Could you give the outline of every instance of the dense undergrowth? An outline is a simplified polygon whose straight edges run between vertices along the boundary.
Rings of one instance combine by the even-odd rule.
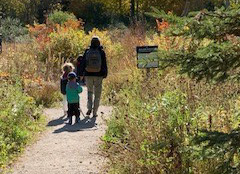
[[[53,98],[46,92],[44,93],[47,89],[48,93],[50,88],[45,85],[39,85],[41,80],[41,73],[36,71],[36,67],[40,68],[40,63],[34,58],[34,54],[27,48],[25,44],[4,44],[3,52],[0,56],[0,101],[1,99],[0,106],[0,173],[5,171],[18,155],[23,151],[25,146],[32,141],[34,137],[44,129],[45,121],[42,111],[43,106],[49,106],[54,102],[47,102]],[[54,90],[52,96],[56,96]]]
[[[171,24],[178,33],[172,33],[173,37],[163,34],[159,35],[147,36],[143,34],[137,35],[132,30],[130,35],[125,35],[118,41],[124,50],[123,59],[113,58],[110,63],[116,66],[107,80],[104,87],[105,100],[114,106],[113,118],[108,121],[108,129],[103,139],[105,141],[104,149],[110,160],[110,168],[109,173],[130,174],[134,173],[171,174],[201,174],[222,174],[239,173],[240,156],[239,151],[239,109],[240,105],[239,90],[239,82],[228,80],[219,83],[209,81],[211,76],[213,80],[218,73],[225,72],[226,64],[233,55],[238,55],[225,47],[221,47],[222,42],[239,43],[239,36],[230,35],[218,35],[218,32],[223,32],[223,30],[217,30],[218,25],[214,25],[216,21],[223,20],[213,15],[214,20],[210,19],[211,13],[206,15],[206,19],[202,16],[201,21],[195,21],[198,17],[193,18],[192,23],[181,23],[182,27],[182,32],[172,23]],[[158,45],[160,50],[160,57],[166,59],[165,69],[160,70],[156,69],[150,71],[137,69],[135,47],[145,44]],[[217,41],[213,41],[206,39],[196,41],[190,37],[196,37],[204,32],[205,21],[207,26],[212,26],[211,30],[205,30],[206,38],[208,32],[223,38]],[[190,77],[196,77],[190,73],[189,77],[183,73],[194,72],[199,76],[201,72],[209,74],[195,80]],[[235,9],[227,13],[227,20],[235,19],[234,13],[237,17],[239,15]],[[182,33],[186,34],[186,31],[190,33],[188,38],[178,37]],[[212,42],[222,48],[217,50],[216,47],[208,47]],[[198,52],[198,49],[208,48],[209,52]],[[174,16],[168,20],[177,20]],[[218,10],[216,15],[223,15]],[[239,56],[236,57],[235,61],[239,62]],[[230,71],[232,74],[239,71]],[[196,29],[200,27],[199,33]],[[181,18],[186,21],[189,19]],[[226,61],[224,56],[226,52]],[[221,24],[226,25],[223,21]],[[234,32],[238,28],[234,28]],[[227,71],[232,67],[228,67]],[[216,68],[211,72],[212,68]],[[192,62],[195,63],[192,67]]]
[[[7,44],[3,43],[3,52],[0,56],[0,103],[0,171],[3,173],[14,160],[17,155],[23,151],[25,146],[32,141],[36,134],[40,133],[44,129],[45,119],[42,113],[42,106],[40,106],[40,102],[39,98],[43,95],[40,91],[38,94],[38,99],[27,90],[30,89],[30,84],[36,88],[40,88],[37,82],[38,82],[37,78],[41,79],[41,73],[38,73],[36,69],[39,66],[40,69],[40,62],[38,64],[32,53],[32,51],[28,49],[27,44]]]
[[[0,134],[0,173],[7,172],[9,167],[18,155],[23,151],[27,144],[31,143],[34,139],[44,128],[46,123],[43,114],[43,107],[51,107],[56,102],[60,101],[58,86],[53,79],[53,71],[52,69],[47,78],[46,73],[46,64],[39,59],[35,51],[36,45],[29,36],[25,37],[25,34],[20,36],[16,35],[18,27],[14,26],[10,31],[12,38],[3,43],[3,49],[0,55]],[[23,42],[19,43],[17,37],[20,38],[22,36]],[[16,25],[13,23],[9,23],[9,25]],[[22,27],[18,30],[22,31]],[[16,43],[11,43],[13,41]]]
[[[18,80],[12,82],[15,84],[10,84],[7,82],[1,82],[0,87],[0,101],[1,99],[0,108],[0,125],[1,129],[0,136],[0,171],[6,167],[13,158],[17,156],[18,153],[22,152],[25,145],[31,141],[35,134],[43,130],[44,121],[44,117],[42,115],[42,109],[36,106],[36,103],[34,99],[26,94],[22,93],[22,87]]]
[[[152,71],[147,78],[144,73],[139,72],[138,76],[135,74],[129,76],[128,80],[118,85],[122,87],[116,92],[116,88],[112,89],[112,93],[108,93],[115,108],[113,118],[109,121],[107,133],[103,138],[106,143],[105,148],[110,159],[112,168],[110,173],[193,173],[213,173],[218,165],[225,159],[221,159],[217,158],[207,159],[204,153],[211,153],[210,151],[202,152],[201,147],[194,143],[194,137],[200,134],[201,130],[209,130],[220,131],[228,133],[233,129],[238,127],[239,122],[238,120],[240,103],[239,96],[239,85],[230,83],[216,86],[203,83],[198,83],[185,77],[177,76],[173,69],[163,73],[164,72]],[[220,136],[218,141],[224,140]]]

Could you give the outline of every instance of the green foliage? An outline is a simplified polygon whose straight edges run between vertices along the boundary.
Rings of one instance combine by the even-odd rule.
[[[137,0],[133,1],[127,0],[87,0],[89,1],[83,0],[23,0],[0,0],[0,11],[3,12],[4,17],[10,16],[8,17],[19,18],[24,24],[33,24],[34,22],[43,23],[46,21],[46,15],[56,10],[68,11],[70,13],[74,13],[78,18],[82,18],[86,23],[86,27],[87,31],[88,31],[95,27],[101,28],[106,27],[110,24],[115,24],[119,22],[129,25],[132,19],[130,14],[131,6],[134,5],[134,13],[135,19],[140,20],[144,19],[144,13],[150,10],[151,7],[153,6],[163,10],[166,12],[172,11],[174,14],[181,15],[186,7],[187,2],[189,2],[188,11],[192,11],[201,10],[205,8],[213,10],[215,6],[219,6],[223,5],[222,0],[203,0],[199,1],[193,0],[177,0],[173,1],[169,0],[156,0],[152,1],[146,0]],[[234,6],[235,4],[232,0],[230,5]]]
[[[155,12],[150,15],[162,17],[169,21],[171,26],[167,32],[172,39],[173,45],[171,49],[167,51],[165,50],[161,50],[160,59],[161,66],[165,68],[176,65],[180,67],[180,73],[186,73],[191,77],[200,80],[204,78],[208,80],[222,81],[229,78],[238,78],[239,74],[239,69],[240,63],[238,58],[240,50],[239,42],[240,30],[240,18],[239,14],[240,6],[225,9],[222,9],[212,12],[205,11],[199,12],[196,16],[188,18],[181,18],[174,15],[168,15],[163,12],[158,11],[154,9]],[[177,36],[180,37],[184,40],[183,44],[177,44],[173,38]]]
[[[53,54],[57,56],[57,55],[61,54],[61,56],[65,58],[69,58],[71,57],[76,58],[79,54],[79,53],[83,52],[87,45],[85,44],[88,44],[84,41],[85,35],[84,31],[82,30],[77,31],[72,29],[67,30],[69,31],[63,32],[65,31],[61,32],[51,33],[50,36],[51,40],[49,45],[52,53]]]
[[[124,139],[125,133],[125,124],[123,119],[121,118],[122,119],[116,118],[112,118],[114,119],[109,120],[108,125],[108,129],[105,134],[103,138],[104,141],[108,142],[115,143],[122,139]]]
[[[197,50],[188,50],[184,51],[176,50],[178,51],[172,49],[169,54],[162,53],[161,59],[160,59],[162,67],[177,66],[175,65],[181,66],[180,73],[186,73],[192,78],[196,78],[197,80],[208,79],[206,80],[223,81],[229,78],[234,78],[239,79],[239,75],[238,68],[240,65],[238,57],[240,56],[239,54],[240,46],[229,42],[216,43],[212,42],[203,46],[199,46]]]
[[[218,164],[215,170],[211,173],[216,174],[220,173],[225,174],[239,174],[240,170],[240,162],[239,160],[240,156],[240,152],[239,154],[240,147],[239,143],[240,139],[239,128],[234,130],[229,133],[218,132],[216,131],[210,132],[206,130],[200,131],[203,133],[194,139],[194,143],[197,144],[201,144],[203,149],[201,153],[202,153],[203,158],[213,159],[218,162]]]
[[[75,16],[73,15],[75,14],[70,13],[57,10],[54,11],[54,12],[49,15],[48,19],[50,23],[56,24],[60,24],[60,25],[65,23],[66,22],[71,19],[72,20],[77,20]]]
[[[202,151],[208,140],[205,136],[202,146],[199,146],[199,141],[194,145],[192,139],[198,135],[203,135],[199,130],[206,129],[219,130],[227,131],[237,125],[237,120],[234,115],[238,113],[239,101],[234,101],[234,95],[229,93],[230,91],[234,92],[234,89],[230,89],[234,84],[223,84],[218,87],[201,82],[197,83],[188,79],[178,75],[173,71],[169,71],[160,72],[152,70],[147,77],[139,71],[132,71],[135,72],[127,76],[127,80],[114,81],[111,79],[111,85],[106,85],[104,89],[107,93],[115,107],[113,117],[108,122],[108,129],[103,139],[105,142],[105,150],[109,156],[111,163],[111,173],[189,173],[197,173],[210,174],[219,172],[219,168],[229,156],[227,150],[216,153],[222,148],[216,148],[216,152],[211,154],[217,154],[226,152],[227,156],[215,157],[208,157],[209,154]],[[219,142],[224,142],[224,138],[219,137]],[[208,118],[213,114],[212,121]],[[229,137],[225,144],[231,141]],[[238,161],[235,155],[234,162]],[[107,88],[113,88],[111,91]],[[226,102],[227,106],[223,106]],[[209,146],[209,151],[212,151]],[[122,78],[120,74],[119,78]],[[231,100],[232,104],[229,104]]]
[[[38,5],[40,4],[40,0],[4,0],[0,0],[0,10],[2,13],[1,15],[5,16],[3,17],[8,17],[17,18],[21,20],[21,22],[26,23],[33,23],[34,20],[36,20],[36,18],[38,10]]]
[[[145,87],[145,83],[156,83],[152,78],[147,82],[140,76],[142,76],[141,72],[135,72],[135,73],[128,76],[127,82],[119,82],[123,84],[118,92],[116,92],[114,97],[117,101],[113,100],[115,107],[114,117],[108,122],[108,129],[103,139],[105,142],[105,149],[110,155],[110,161],[112,161],[112,173],[159,173],[163,172],[176,173],[182,173],[187,172],[189,167],[188,165],[189,161],[183,156],[189,156],[187,144],[188,145],[189,140],[188,133],[188,127],[186,123],[192,123],[189,119],[189,112],[187,106],[186,96],[181,92],[176,90],[172,92],[168,91],[161,96],[159,95],[149,97],[151,91],[148,91]],[[179,169],[176,171],[176,166]]]
[[[186,17],[179,23],[182,18],[169,14],[163,13],[171,19],[169,31],[160,35],[158,34],[147,38],[139,36],[139,30],[135,29],[135,35],[127,30],[121,33],[115,32],[110,34],[114,44],[110,47],[106,45],[106,50],[119,48],[123,52],[116,51],[116,56],[112,56],[109,60],[109,77],[105,80],[104,91],[105,100],[114,106],[113,118],[108,121],[108,128],[103,139],[105,141],[104,148],[110,160],[110,173],[145,173],[174,173],[209,174],[225,172],[226,173],[238,173],[238,145],[235,146],[232,142],[238,142],[237,135],[232,136],[232,132],[239,126],[239,83],[235,83],[228,81],[224,83],[214,84],[189,78],[185,75],[177,73],[191,69],[199,77],[201,73],[203,78],[214,79],[214,78],[196,70],[204,67],[200,62],[208,62],[208,66],[213,74],[217,73],[214,68],[215,65],[221,67],[217,60],[219,56],[224,58],[225,64],[230,68],[225,71],[233,71],[231,62],[237,61],[238,51],[234,51],[236,48],[235,41],[236,37],[225,40],[212,40],[208,38],[201,38],[197,37],[193,39],[188,34],[191,30],[188,24],[193,19]],[[150,69],[146,75],[145,70],[136,69],[135,46],[146,44],[156,44],[160,47],[159,55],[163,61],[161,64],[166,69]],[[192,67],[184,61],[194,55],[195,63],[189,62],[193,65]],[[215,76],[216,80],[220,80],[221,73]],[[203,132],[200,130],[207,130],[208,132]],[[116,37],[119,33],[120,37]],[[212,135],[216,133],[216,137]],[[185,63],[186,66],[181,66]],[[175,31],[179,28],[178,32]]]
[[[169,0],[156,0],[152,1],[146,0],[137,0],[133,1],[127,0],[87,0],[45,0],[0,0],[0,11],[3,12],[4,17],[10,16],[8,17],[19,18],[24,24],[33,24],[34,22],[43,23],[46,21],[46,15],[55,10],[59,10],[71,12],[79,18],[82,18],[86,23],[87,32],[88,31],[95,27],[105,27],[110,24],[114,24],[120,22],[125,24],[129,24],[131,16],[130,15],[131,5],[134,2],[135,19],[140,20],[144,19],[144,13],[150,10],[151,7],[153,6],[163,10],[166,12],[170,11],[177,15],[181,15],[187,6],[188,11],[192,11],[201,10],[205,8],[213,10],[214,7],[224,5],[223,0],[198,0],[200,1],[192,0],[177,0],[173,1]],[[231,6],[235,6],[238,1],[231,0]]]
[[[183,156],[188,155],[187,150],[187,135],[185,123],[182,119],[188,117],[188,114],[183,112],[179,113],[174,110],[176,106],[182,111],[182,107],[186,107],[184,100],[182,95],[175,91],[173,92],[168,92],[162,97],[157,97],[151,100],[144,100],[144,103],[139,97],[137,88],[134,90],[127,89],[119,91],[118,95],[123,98],[119,100],[114,118],[109,122],[106,134],[103,140],[106,142],[106,146],[108,153],[115,153],[110,158],[112,162],[113,171],[117,171],[120,173],[151,173],[149,172],[159,173],[163,171],[171,173],[183,173],[188,171],[187,161],[184,161]],[[178,165],[178,171],[174,170]],[[125,101],[123,105],[122,101]]]
[[[33,134],[36,133],[42,129],[41,122],[43,121],[41,117],[41,109],[36,107],[35,102],[33,98],[28,96],[21,91],[21,87],[18,83],[15,85],[8,84],[7,82],[1,82],[0,87],[0,98],[2,102],[0,104],[0,125],[1,129],[0,138],[0,169],[4,168],[8,164],[12,158],[22,151],[24,146],[28,143],[30,139],[32,139]]]
[[[85,27],[86,31],[89,31],[96,27],[99,28],[107,27],[107,26],[110,22],[110,17],[111,17],[108,10],[105,7],[105,6],[104,2],[99,1],[95,0],[91,0],[87,1],[83,0],[72,0],[69,4],[69,11],[73,12],[77,17],[83,19],[85,22]]]
[[[118,50],[118,44],[112,44],[112,43],[109,36],[107,31],[99,31],[98,29],[94,29],[87,34],[82,30],[80,29],[76,29],[64,27],[62,27],[57,30],[50,33],[48,38],[49,42],[45,42],[43,43],[44,45],[43,50],[38,50],[40,56],[44,61],[49,58],[49,54],[51,55],[50,60],[54,67],[55,66],[62,60],[59,58],[64,58],[64,60],[69,60],[71,61],[77,59],[78,55],[84,53],[85,49],[89,47],[91,42],[92,37],[96,35],[100,37],[101,39],[101,43],[104,47],[106,44],[108,48],[106,51],[109,56],[117,56],[116,53]]]
[[[10,17],[8,17],[6,18],[1,20],[1,23],[0,32],[2,35],[3,40],[8,42],[12,42],[18,40],[18,38],[28,34],[28,32],[26,28],[22,26],[19,19],[14,19]]]
[[[169,118],[167,122],[169,125],[169,126],[174,128],[179,127],[185,127],[183,126],[187,123],[190,124],[189,114],[189,110],[187,107],[186,96],[182,93],[179,91],[174,91],[172,92],[167,92],[163,95],[162,100],[162,104],[166,113],[169,115]]]
[[[240,64],[239,60],[240,46],[239,48],[240,25],[239,21],[240,17],[239,13],[240,7],[239,5],[235,5],[226,9],[222,8],[212,12],[204,11],[200,12],[196,15],[190,14],[189,18],[183,18],[183,19],[173,15],[168,15],[163,12],[158,11],[154,9],[155,12],[149,15],[160,16],[169,21],[171,27],[168,30],[166,34],[172,39],[173,45],[169,50],[161,50],[159,54],[162,68],[177,66],[181,73],[187,73],[191,78],[195,78],[198,80],[206,79],[209,81],[224,81],[228,84],[227,79],[235,78],[235,79],[239,80],[239,70]],[[203,160],[208,160],[214,162],[214,165],[206,170],[206,172],[219,174],[217,173],[239,173],[239,128],[232,127],[228,126],[228,129],[213,130],[210,125],[211,132],[210,130],[204,130],[194,136],[193,154],[198,156],[194,161]],[[211,125],[216,116],[208,115],[208,121]],[[176,41],[176,37],[180,37],[185,42],[177,45]],[[232,118],[237,113],[232,113],[230,107],[229,111]],[[238,123],[238,118],[231,121]],[[226,124],[229,124],[230,119]]]

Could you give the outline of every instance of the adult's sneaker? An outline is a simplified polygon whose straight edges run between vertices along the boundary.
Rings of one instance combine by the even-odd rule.
[[[86,114],[88,117],[90,115],[92,111],[90,110],[88,110]]]
[[[96,114],[94,114],[93,117],[98,117],[98,115]]]

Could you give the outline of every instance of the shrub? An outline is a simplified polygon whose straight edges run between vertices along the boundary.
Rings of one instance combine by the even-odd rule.
[[[138,89],[142,92],[140,88],[132,90],[124,88],[126,89],[120,91],[121,98],[117,106],[118,109],[115,112],[114,118],[109,122],[109,126],[104,139],[107,144],[106,146],[112,162],[113,170],[122,173],[154,173],[161,173],[162,171],[166,171],[173,173],[176,167],[180,167],[177,173],[182,173],[186,171],[185,165],[186,165],[183,157],[188,154],[181,152],[186,150],[187,144],[186,130],[183,122],[179,116],[183,118],[188,117],[188,112],[179,111],[186,107],[186,100],[181,93],[175,91],[166,93],[163,97],[157,96],[153,99],[143,100],[138,93]],[[180,109],[176,112],[174,111],[175,107]]]
[[[55,32],[50,34],[50,42],[49,46],[52,55],[59,55],[59,54],[66,59],[71,58],[75,58],[82,52],[83,52],[86,46],[86,42],[85,35],[84,31],[82,30],[77,31],[72,29],[68,29],[70,30]]]
[[[23,24],[21,24],[19,19],[14,19],[10,17],[8,17],[6,18],[1,20],[1,30],[2,36],[4,41],[11,42],[15,41],[16,39],[16,38],[20,37],[24,35],[27,35],[28,33],[26,28],[21,25]]]
[[[5,44],[3,52],[0,56],[1,63],[0,64],[0,72],[4,72],[12,74],[13,78],[15,75],[15,77],[26,78],[34,80],[39,78],[43,78],[45,73],[45,65],[41,62],[39,60],[37,56],[35,51],[35,47],[34,43],[29,43],[23,44]],[[33,48],[31,49],[28,48]]]
[[[34,26],[28,26],[29,31],[31,35],[35,40],[35,42],[37,46],[37,50],[38,55],[42,61],[47,62],[47,65],[48,63],[50,67],[56,67],[57,64],[62,63],[62,58],[64,58],[64,62],[65,61],[70,58],[75,58],[80,54],[78,53],[82,52],[85,46],[85,34],[83,30],[83,24],[82,20],[77,20],[69,19],[61,25],[52,23],[48,25],[44,24],[34,24]]]
[[[23,148],[29,140],[31,140],[34,134],[38,132],[43,128],[42,121],[43,121],[41,116],[42,112],[40,108],[36,107],[35,102],[33,98],[28,96],[22,92],[22,88],[18,82],[14,85],[9,84],[9,82],[2,82],[0,85],[0,100],[2,101],[0,104],[0,125],[1,129],[0,138],[0,169],[4,168],[5,165],[17,154],[22,151]]]
[[[39,83],[34,83],[30,82],[32,83],[25,87],[26,88],[26,92],[36,100],[36,105],[42,105],[45,107],[52,107],[55,103],[60,101],[61,100],[61,96],[59,88],[56,84],[47,82],[43,82],[43,83],[39,85]]]
[[[25,35],[23,35],[16,37],[15,42],[17,43],[21,43],[19,44],[24,43],[31,43],[33,41],[29,34]]]
[[[14,82],[16,77],[21,80],[24,91],[34,98],[36,101],[37,105],[43,105],[49,107],[60,100],[59,89],[58,85],[54,84],[55,80],[59,80],[60,73],[61,69],[60,66],[54,68],[48,65],[48,73],[45,72],[47,71],[46,64],[40,61],[38,56],[34,53],[34,49],[30,50],[28,49],[29,47],[34,48],[34,44],[32,43],[30,44],[15,44],[14,46],[10,44],[7,45],[8,49],[0,55],[0,78],[5,75],[7,79],[10,74],[14,79]],[[53,81],[52,83],[46,82],[45,83],[45,79]],[[53,91],[49,94],[48,91]]]
[[[48,19],[50,23],[56,24],[60,24],[60,25],[65,23],[66,22],[71,19],[72,20],[77,20],[75,16],[74,15],[74,14],[61,11],[55,10],[54,12],[49,15]]]
[[[38,45],[42,48],[39,53],[42,60],[46,61],[47,58],[50,58],[50,63],[56,62],[60,62],[62,61],[58,59],[60,58],[64,58],[65,62],[67,60],[73,60],[77,58],[79,54],[83,54],[85,50],[90,45],[92,37],[96,35],[100,37],[101,43],[103,46],[109,60],[113,57],[121,57],[121,53],[122,49],[121,45],[118,43],[113,43],[108,35],[108,31],[99,31],[98,29],[94,29],[86,35],[82,29],[78,30],[75,29],[70,27],[58,27],[57,31],[53,32],[50,32],[46,39],[41,39],[41,36],[38,40],[40,39],[43,41]],[[113,66],[108,66],[111,67]]]

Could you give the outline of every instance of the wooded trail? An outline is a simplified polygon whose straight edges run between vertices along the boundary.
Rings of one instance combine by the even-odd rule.
[[[103,136],[106,129],[105,119],[110,116],[112,107],[100,106],[99,111],[99,115],[97,118],[85,119],[81,113],[81,123],[70,125],[66,124],[67,120],[66,116],[62,116],[63,112],[61,108],[55,109],[46,109],[44,112],[48,119],[47,130],[41,136],[36,143],[28,147],[13,168],[12,174],[93,174],[106,173],[103,168],[107,160],[99,154],[99,146],[101,142],[100,137]],[[87,94],[87,90],[85,87],[81,97],[81,108],[85,114],[86,112]],[[75,123],[75,117],[73,117],[73,123]]]

